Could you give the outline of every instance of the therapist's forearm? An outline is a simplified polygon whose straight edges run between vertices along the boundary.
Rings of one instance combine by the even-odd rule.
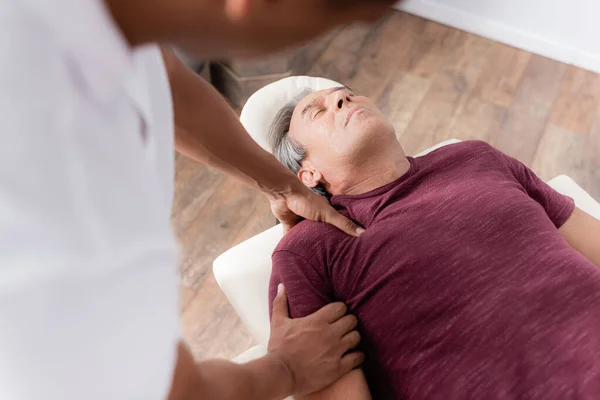
[[[276,195],[288,192],[295,185],[299,184],[298,179],[269,153],[265,151],[253,141],[239,121],[236,115],[220,94],[209,84],[191,70],[169,50],[163,48],[163,54],[169,76],[173,98],[176,130],[175,141],[177,151],[195,160],[221,170],[264,192],[268,195]]]
[[[239,365],[228,361],[220,360],[208,361],[196,364],[185,344],[179,344],[178,359],[171,390],[168,400],[198,400],[203,399],[226,400],[280,400],[292,394],[292,377],[284,364],[274,356],[269,355],[251,362]]]

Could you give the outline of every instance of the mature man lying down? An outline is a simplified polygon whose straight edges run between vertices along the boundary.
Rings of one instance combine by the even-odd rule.
[[[343,301],[358,318],[366,360],[362,370],[352,372],[316,398],[368,398],[369,393],[376,399],[600,399],[600,222],[574,207],[573,201],[550,188],[524,165],[478,140],[447,146],[420,158],[406,157],[391,125],[370,99],[356,95],[346,87],[306,95],[280,111],[271,129],[272,146],[277,157],[308,186],[328,197],[335,208],[367,229],[360,238],[351,238],[326,223],[303,221],[285,236],[274,252],[270,296],[272,301],[279,283],[284,283],[288,293],[290,312],[295,318],[309,315],[332,301]]]

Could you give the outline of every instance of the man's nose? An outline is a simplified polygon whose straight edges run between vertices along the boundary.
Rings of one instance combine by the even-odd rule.
[[[350,98],[346,90],[341,90],[334,92],[332,95],[332,105],[333,109],[337,112],[342,110],[347,107],[349,102],[350,102]]]

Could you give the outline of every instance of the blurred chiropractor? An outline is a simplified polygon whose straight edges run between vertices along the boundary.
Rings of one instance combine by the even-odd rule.
[[[4,0],[0,7],[0,237],[0,398],[4,400],[209,399],[275,399],[318,391],[361,363],[361,355],[351,351],[359,341],[355,317],[347,316],[344,304],[331,304],[308,318],[289,320],[284,290],[276,300],[268,356],[241,366],[225,361],[195,362],[180,337],[178,307],[177,245],[169,223],[173,185],[173,149],[234,176],[267,194],[276,216],[289,228],[301,217],[329,222],[351,235],[360,235],[361,229],[334,211],[327,203],[303,186],[289,171],[252,141],[220,95],[167,50],[160,51],[157,43],[174,46],[204,59],[260,55],[310,38],[350,20],[376,20],[394,1],[268,0]]]

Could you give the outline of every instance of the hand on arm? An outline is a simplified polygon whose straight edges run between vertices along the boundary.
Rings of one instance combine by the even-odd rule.
[[[310,372],[313,367],[309,364],[315,356],[310,354],[302,354],[306,348],[311,348],[315,354],[327,354],[326,358],[328,374],[315,376],[296,375],[295,379],[300,382],[305,382],[304,389],[295,391],[295,400],[367,400],[372,399],[362,370],[356,368],[362,363],[363,355],[355,352],[343,355],[349,350],[357,346],[360,339],[359,332],[351,330],[356,327],[357,321],[353,316],[345,315],[346,309],[343,303],[331,304],[325,307],[311,316],[294,320],[289,319],[287,299],[285,293],[279,292],[273,303],[272,334],[269,349],[277,354],[281,345],[286,346],[282,349],[304,357],[305,366],[301,367],[299,371]],[[311,336],[319,336],[322,340],[326,334],[332,335],[331,342],[334,346],[320,347]],[[291,343],[295,343],[296,349],[291,348],[281,339],[280,335],[286,335]],[[294,332],[297,328],[292,325],[302,326],[302,330]],[[323,324],[329,324],[323,329]],[[327,382],[333,382],[329,387]],[[282,291],[284,286],[280,285]]]
[[[335,211],[328,202],[305,187],[292,172],[287,169],[273,156],[258,146],[248,134],[240,123],[236,115],[217,91],[178,59],[170,50],[163,48],[163,55],[172,91],[175,120],[175,142],[177,151],[193,159],[218,169],[264,192],[271,202],[273,212],[287,229],[296,224],[301,217],[330,223],[350,235],[357,236],[360,232],[355,224]]]
[[[205,399],[226,400],[230,399],[258,400],[281,399],[290,395],[301,396],[321,390],[330,385],[362,363],[363,357],[361,353],[346,353],[357,345],[360,337],[354,329],[357,323],[355,317],[346,315],[346,307],[340,303],[328,305],[314,314],[304,318],[290,319],[285,291],[280,291],[274,302],[268,356],[245,364],[238,365],[228,361],[215,360],[196,364],[188,349],[181,343],[178,349],[178,359],[169,400],[190,400]],[[326,397],[333,399],[347,397]]]
[[[273,265],[269,293],[269,299],[273,306],[272,317],[272,332],[284,332],[288,329],[281,329],[291,324],[302,323],[304,332],[301,340],[307,340],[296,350],[301,352],[303,348],[313,350],[312,358],[319,354],[329,354],[331,369],[334,373],[326,381],[321,381],[320,388],[314,387],[307,391],[294,393],[294,399],[327,399],[362,400],[370,398],[368,387],[362,371],[356,368],[356,361],[362,360],[362,355],[348,352],[354,350],[360,338],[359,333],[352,331],[358,322],[354,317],[344,316],[347,307],[342,303],[331,303],[334,299],[330,277],[319,256],[307,259],[291,250],[284,242],[283,248],[273,254]],[[329,340],[336,346],[325,347],[314,343],[313,335],[321,340]],[[281,282],[289,288],[289,299],[280,292]],[[312,248],[294,248],[302,254],[314,252]],[[272,333],[272,341],[277,338],[278,333]],[[288,309],[291,316],[296,319],[290,320],[287,313]],[[271,346],[272,351],[277,352],[277,346]],[[326,335],[331,335],[330,340]]]
[[[563,224],[559,231],[572,248],[578,251],[597,266],[600,267],[600,221],[581,210],[576,208],[569,219]]]
[[[271,336],[268,347],[269,353],[279,356],[290,368],[294,382],[294,396],[303,396],[320,391],[335,382],[341,377],[359,366],[363,360],[362,353],[355,352],[347,353],[352,349],[356,347],[360,340],[360,335],[355,329],[357,325],[357,318],[346,314],[346,306],[342,303],[336,303],[330,304],[313,314],[306,317],[294,319],[289,319],[287,297],[282,285],[273,302],[273,310],[271,326]]]

